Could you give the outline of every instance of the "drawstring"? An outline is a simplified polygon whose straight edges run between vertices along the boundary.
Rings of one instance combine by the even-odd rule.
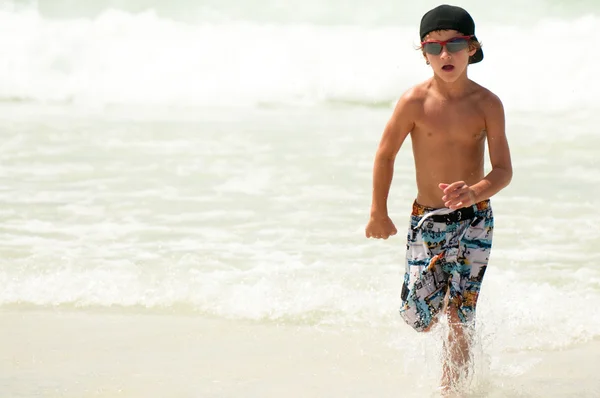
[[[412,229],[417,229],[421,227],[425,220],[430,217],[436,215],[443,215],[453,213],[451,212],[455,211],[449,208],[440,208],[430,212],[423,216],[416,226]]]

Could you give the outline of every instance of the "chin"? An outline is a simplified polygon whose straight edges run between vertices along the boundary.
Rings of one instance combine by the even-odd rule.
[[[442,80],[447,83],[452,83],[458,80],[461,76],[463,71],[453,70],[455,71],[450,72],[446,72],[442,70],[438,70],[436,74]]]

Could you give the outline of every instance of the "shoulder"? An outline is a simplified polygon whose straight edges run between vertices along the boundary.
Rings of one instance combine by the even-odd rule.
[[[405,91],[396,102],[393,113],[388,123],[388,127],[389,131],[395,131],[403,134],[409,132],[414,128],[415,122],[419,119],[422,112],[424,102],[427,95],[427,91],[424,85],[420,84],[421,85],[414,86]]]
[[[503,104],[499,96],[483,86],[477,85],[474,97],[475,105],[484,117],[485,127],[489,134],[494,134],[501,133],[503,134],[505,126],[505,113]]]
[[[395,106],[395,113],[404,113],[409,112],[411,113],[416,112],[421,109],[427,97],[429,92],[428,87],[428,82],[424,82],[410,88],[403,93],[398,100]]]
[[[408,89],[400,98],[408,103],[415,104],[423,103],[430,94],[430,89],[431,81],[427,80]]]
[[[481,109],[486,115],[495,114],[499,112],[504,113],[504,107],[502,102],[498,95],[497,95],[490,90],[476,83],[476,89],[474,93],[475,94],[474,98],[478,105]]]

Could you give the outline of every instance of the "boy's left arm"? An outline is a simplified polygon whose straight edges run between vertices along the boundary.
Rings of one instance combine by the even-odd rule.
[[[487,98],[482,102],[485,104],[483,108],[485,115],[489,154],[492,170],[479,182],[469,187],[462,181],[449,184],[439,184],[444,193],[444,198],[446,206],[452,209],[456,209],[474,204],[490,198],[509,184],[512,178],[512,165],[510,152],[505,130],[505,115],[503,105],[501,101],[496,95],[489,93]]]

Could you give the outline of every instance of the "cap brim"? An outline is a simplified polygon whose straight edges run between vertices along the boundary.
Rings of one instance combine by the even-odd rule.
[[[472,64],[480,62],[483,60],[484,56],[483,52],[481,48],[479,48],[475,53],[473,56],[469,57],[469,64]],[[477,41],[478,41],[476,37],[474,36],[473,35],[473,39]]]

